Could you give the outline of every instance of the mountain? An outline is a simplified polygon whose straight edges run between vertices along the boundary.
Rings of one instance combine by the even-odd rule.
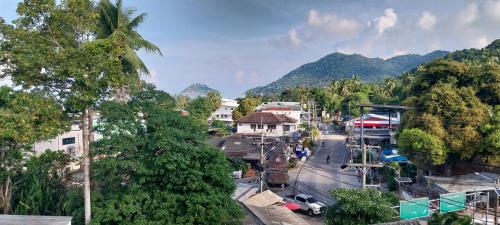
[[[196,83],[189,86],[180,92],[179,95],[182,95],[187,96],[191,99],[193,99],[200,96],[205,96],[210,92],[220,92],[216,90],[211,88],[204,84]]]
[[[409,71],[424,63],[431,61],[434,59],[445,56],[449,53],[445,51],[435,51],[424,55],[412,54],[397,56],[387,59],[375,58],[371,58],[356,54],[349,55],[336,52],[328,55],[315,62],[305,64],[293,70],[281,78],[265,86],[254,88],[247,92],[254,94],[263,94],[278,93],[286,89],[302,85],[307,86],[327,86],[333,79],[349,78],[355,75],[359,76],[362,80],[369,81],[377,81],[387,76],[397,76],[404,72]]]

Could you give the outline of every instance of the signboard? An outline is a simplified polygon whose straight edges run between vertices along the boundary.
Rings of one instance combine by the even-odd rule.
[[[407,220],[419,218],[423,217],[427,217],[429,214],[429,198],[425,197],[423,198],[419,198],[406,201],[400,201],[400,218],[403,220]]]
[[[443,213],[456,211],[465,209],[465,204],[466,196],[465,192],[460,192],[458,193],[441,194],[440,197],[440,201],[439,205],[440,211],[441,212]]]

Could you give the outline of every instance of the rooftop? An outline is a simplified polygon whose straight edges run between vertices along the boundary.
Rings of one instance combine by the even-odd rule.
[[[236,121],[238,123],[250,123],[261,124],[259,123],[266,124],[272,124],[291,123],[295,123],[298,121],[297,120],[284,115],[278,115],[268,112],[255,112],[241,118]]]
[[[427,180],[431,181],[434,189],[441,193],[462,192],[483,191],[490,190],[494,190],[494,183],[491,181],[476,174],[472,173],[472,174],[453,176],[449,177],[435,176],[424,176]],[[483,172],[482,174],[494,180],[497,178],[500,178],[500,174],[496,174]]]
[[[281,204],[283,201],[283,199],[271,191],[268,190],[261,193],[255,195],[251,197],[242,203],[263,223],[266,224],[289,225],[308,225],[309,223]]]
[[[257,110],[264,110],[266,109],[271,110],[275,110],[279,108],[286,108],[293,111],[302,111],[302,108],[299,102],[265,102],[256,107]]]
[[[21,215],[0,215],[0,225],[71,225],[71,223],[72,217],[66,216],[43,216]]]

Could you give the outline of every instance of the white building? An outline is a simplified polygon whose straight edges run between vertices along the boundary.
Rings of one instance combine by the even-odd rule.
[[[215,120],[220,120],[224,122],[228,126],[233,124],[232,113],[238,106],[238,102],[236,100],[228,99],[221,99],[221,106],[219,109],[212,113],[208,120],[211,122]]]
[[[289,135],[297,130],[297,120],[288,116],[281,114],[276,114],[269,112],[255,112],[241,118],[236,121],[237,127],[237,133],[244,134],[260,134],[264,132],[267,136],[278,136]]]
[[[58,151],[62,151],[70,155],[73,160],[77,160],[81,158],[83,154],[83,131],[81,130],[79,125],[75,124],[71,126],[71,130],[57,136],[57,137],[47,140],[36,142],[33,146],[33,150],[36,155],[41,154],[48,150]],[[96,126],[100,115],[96,112],[93,116],[93,125]],[[100,136],[97,132],[93,132],[93,136],[94,140],[99,140]]]
[[[296,120],[296,125],[298,125],[302,122],[302,118],[301,117],[306,113],[304,112],[303,112],[302,108],[299,102],[266,102],[259,105],[256,109],[257,111],[262,112],[269,112],[278,115],[284,115],[292,118]]]

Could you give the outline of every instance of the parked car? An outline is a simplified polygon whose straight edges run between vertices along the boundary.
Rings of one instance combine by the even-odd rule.
[[[325,204],[321,202],[320,202],[310,195],[304,194],[300,194],[296,195],[290,195],[285,197],[285,201],[290,202],[296,203],[296,204],[300,205],[301,209],[302,210],[306,212],[311,216],[318,215],[323,213],[325,209]]]

